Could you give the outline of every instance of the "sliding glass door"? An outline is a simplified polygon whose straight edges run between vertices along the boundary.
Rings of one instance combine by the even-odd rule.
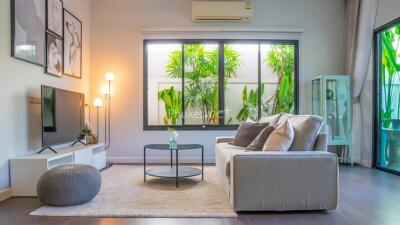
[[[376,85],[375,92],[375,135],[378,139],[375,143],[375,164],[377,168],[391,172],[400,174],[400,18],[379,28],[375,32],[375,81]]]

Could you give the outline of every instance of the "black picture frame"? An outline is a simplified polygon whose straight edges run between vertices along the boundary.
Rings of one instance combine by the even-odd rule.
[[[46,31],[52,33],[52,34],[57,36],[62,39],[64,34],[64,14],[63,1],[61,0],[46,0]],[[61,5],[61,19],[60,17],[61,23],[61,27],[59,33],[51,28],[51,26],[49,26],[51,18],[48,16],[50,16],[49,13],[50,8],[49,7],[49,2],[51,1],[58,1]]]
[[[82,79],[82,61],[83,39],[83,25],[81,20],[80,20],[70,12],[64,8],[63,13],[63,25],[64,40],[63,45],[63,51],[64,57],[63,55],[64,64],[63,62],[64,68],[64,75],[80,79]],[[71,73],[70,69],[68,66],[70,63],[69,59],[72,58],[66,54],[70,53],[70,49],[67,49],[72,46],[70,43],[70,38],[74,38],[77,36],[78,38],[77,42],[75,46],[75,47],[79,46],[79,70],[79,74],[75,74]],[[68,24],[69,22],[68,17],[70,17],[78,23],[80,27],[78,30],[79,31],[79,35],[69,33],[72,31],[68,28]]]
[[[11,56],[19,60],[43,67],[45,66],[45,58],[46,20],[46,4],[43,0],[43,4],[38,8],[42,11],[38,15],[33,13],[29,15],[36,15],[36,17],[32,18],[25,19],[21,22],[18,22],[18,15],[26,16],[28,14],[23,12],[18,11],[17,2],[20,3],[19,1],[25,1],[23,0],[10,0],[10,7],[11,35]],[[36,51],[36,57],[39,57],[35,60],[31,59],[27,56],[23,56],[23,54],[17,51],[17,39],[23,38],[17,31],[16,26],[21,23],[25,26],[31,28],[30,24],[26,24],[29,23],[35,23],[40,26],[41,23],[43,23],[40,31],[35,32],[36,37],[31,37],[34,44],[36,40],[37,47],[32,51]],[[33,5],[28,6],[25,4],[25,9],[37,9],[33,3],[33,1],[27,1],[24,3],[32,3]],[[30,42],[26,41],[26,46],[29,46]],[[43,17],[43,20],[40,20],[40,17]],[[24,5],[22,3],[18,6]],[[22,46],[25,44],[19,44]]]
[[[46,60],[45,73],[50,75],[58,77],[62,77],[63,75],[64,61],[63,59],[64,55],[63,53],[64,49],[63,40],[57,36],[51,33],[47,33],[46,36]],[[55,41],[59,41],[61,46],[60,47],[61,52],[60,57],[60,72],[57,74],[50,70],[50,66],[49,64],[52,60],[49,59],[49,38],[53,38]]]
[[[182,44],[182,60],[184,57],[184,49],[183,45],[199,43],[199,44],[210,43],[218,44],[219,46],[218,76],[219,94],[219,109],[224,110],[225,106],[224,85],[223,78],[224,71],[223,44],[246,43],[251,43],[260,45],[263,44],[277,44],[294,45],[294,83],[295,81],[294,90],[294,114],[299,114],[299,53],[300,45],[299,40],[291,39],[144,39],[143,42],[143,131],[162,131],[167,130],[170,126],[177,130],[186,130],[190,131],[195,130],[236,130],[239,125],[225,124],[224,119],[220,117],[219,123],[216,125],[191,125],[185,124],[183,119],[182,125],[152,125],[148,124],[148,70],[148,44],[153,43],[160,43],[164,44],[171,43],[177,43]],[[258,87],[260,90],[261,82],[261,66],[260,62],[261,56],[259,48],[258,55]],[[261,118],[261,96],[259,91],[258,114],[258,118]],[[182,61],[182,74],[184,74],[185,66],[184,62]],[[184,104],[182,104],[182,112],[185,112]],[[184,90],[184,81],[182,81],[182,90]],[[182,94],[182,102],[184,102],[184,94]]]

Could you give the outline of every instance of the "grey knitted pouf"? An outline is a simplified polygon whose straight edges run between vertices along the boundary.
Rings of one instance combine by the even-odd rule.
[[[99,171],[92,166],[80,164],[68,164],[64,165],[58,166],[46,172],[39,180],[37,186],[37,193],[40,200],[44,203],[55,206],[68,206],[80,204],[87,202],[94,198],[99,192],[101,185],[101,176]]]

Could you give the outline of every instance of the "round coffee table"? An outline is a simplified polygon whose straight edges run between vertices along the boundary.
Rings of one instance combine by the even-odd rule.
[[[150,144],[144,146],[144,180],[146,183],[146,175],[163,178],[176,178],[176,187],[179,188],[179,178],[190,177],[201,175],[201,179],[204,180],[204,149],[203,145],[197,144],[179,144],[176,149],[171,149],[168,144]],[[147,164],[146,157],[146,151],[150,150],[170,151],[170,166],[160,166],[148,169],[146,169]],[[196,168],[187,166],[179,166],[179,151],[187,151],[189,150],[201,150],[201,169]],[[175,158],[175,167],[173,161],[173,152],[174,150],[176,155]]]

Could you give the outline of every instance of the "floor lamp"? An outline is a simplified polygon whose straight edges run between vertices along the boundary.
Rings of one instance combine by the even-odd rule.
[[[109,149],[111,144],[111,81],[113,81],[115,77],[113,73],[109,72],[105,75],[106,82],[107,80],[108,82],[108,94],[103,92],[105,95],[108,107],[105,108],[108,108],[105,113],[106,113],[105,119],[106,125],[106,133],[105,137],[106,149]],[[108,140],[107,138],[108,136]]]
[[[102,93],[104,96],[105,105],[104,110],[104,141],[106,149],[107,149],[108,144],[107,137],[107,123],[108,119],[107,112],[107,106],[108,98],[110,94],[110,90],[108,85],[104,85],[102,89]]]
[[[99,139],[99,108],[103,106],[103,102],[101,98],[97,98],[93,100],[93,106],[96,107],[96,131],[97,139]]]

